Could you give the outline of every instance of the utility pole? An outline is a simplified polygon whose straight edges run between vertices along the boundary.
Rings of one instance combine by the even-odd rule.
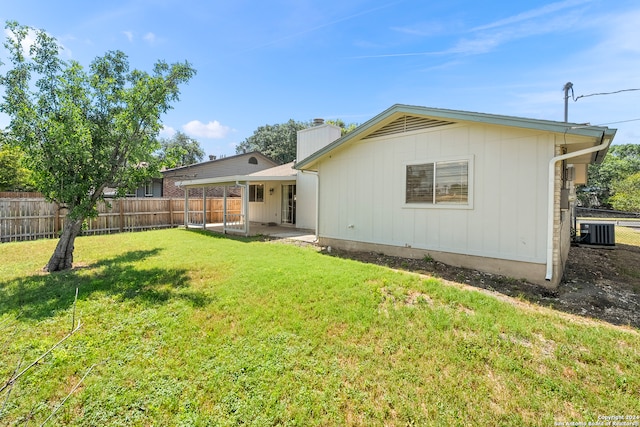
[[[568,82],[563,86],[564,94],[564,122],[567,123],[568,121],[568,108],[569,90],[573,91],[573,82]],[[570,222],[572,219],[573,225],[572,235],[576,237],[577,224],[576,205],[575,201],[570,203]]]
[[[564,86],[564,121],[568,123],[568,108],[569,90],[572,90],[573,87],[573,83],[569,82],[567,82]]]

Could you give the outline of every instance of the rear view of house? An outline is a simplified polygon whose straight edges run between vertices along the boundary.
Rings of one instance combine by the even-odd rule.
[[[321,244],[353,250],[368,250],[403,256],[422,257],[426,255],[446,263],[505,275],[552,287],[560,282],[569,249],[575,184],[586,183],[587,164],[602,160],[615,134],[615,130],[604,127],[402,105],[394,105],[345,136],[298,158],[295,168],[317,176],[317,232]]]

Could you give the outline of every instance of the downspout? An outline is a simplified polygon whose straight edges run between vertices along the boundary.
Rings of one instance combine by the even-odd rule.
[[[308,174],[315,175],[316,179],[316,207],[315,230],[315,241],[318,242],[319,240],[319,222],[320,214],[319,216],[320,211],[319,200],[320,202],[319,193],[319,175],[317,171],[312,171],[300,170],[299,172]]]
[[[548,214],[547,237],[547,249],[546,272],[545,280],[551,281],[553,276],[553,248],[554,226],[555,198],[555,167],[557,162],[595,152],[605,149],[609,146],[611,139],[604,139],[605,132],[603,132],[600,144],[596,146],[561,155],[551,158],[549,162],[548,189]]]

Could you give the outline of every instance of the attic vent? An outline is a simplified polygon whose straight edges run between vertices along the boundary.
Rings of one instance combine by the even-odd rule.
[[[258,162],[256,158],[252,156],[252,157],[249,158],[248,163],[251,164],[257,165],[258,163]]]
[[[402,133],[419,130],[443,126],[454,124],[454,122],[421,117],[407,116],[406,115],[399,118],[365,137],[364,139],[372,138]]]

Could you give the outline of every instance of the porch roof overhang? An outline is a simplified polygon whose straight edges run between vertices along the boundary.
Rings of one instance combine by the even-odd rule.
[[[177,181],[174,185],[185,188],[197,188],[217,186],[227,186],[239,184],[245,184],[253,182],[271,182],[296,181],[297,171],[292,168],[293,162],[285,164],[246,175],[239,175],[191,180]]]
[[[177,181],[174,185],[185,188],[196,188],[218,186],[227,186],[239,184],[245,184],[253,182],[280,181],[296,181],[296,175],[288,176],[263,176],[241,175],[236,176],[231,176],[216,178],[212,178],[193,180]]]

